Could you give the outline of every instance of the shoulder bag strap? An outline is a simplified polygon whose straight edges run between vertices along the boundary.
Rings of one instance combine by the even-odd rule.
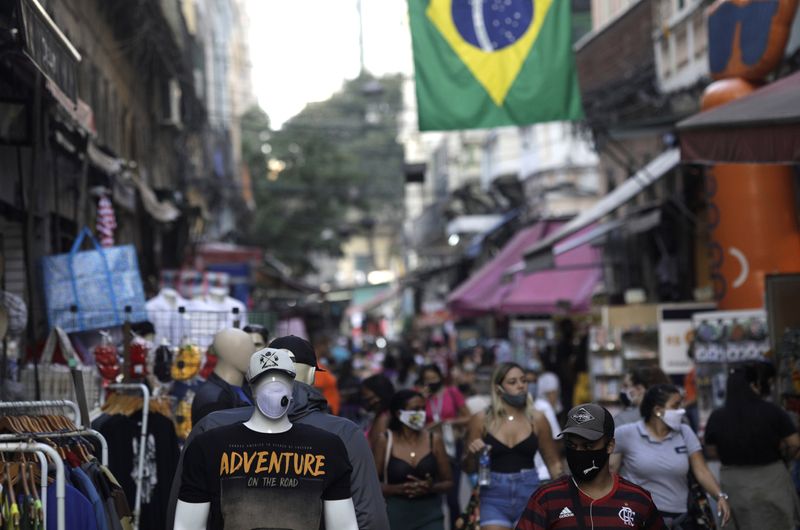
[[[387,441],[386,454],[385,454],[383,474],[383,480],[384,484],[388,484],[388,468],[389,462],[391,455],[393,440],[392,431],[389,429],[387,429],[386,434],[388,440]]]
[[[580,499],[580,495],[577,487],[574,481],[571,477],[569,480],[569,487],[573,506],[574,516],[576,520],[576,524],[579,530],[586,530],[583,506]]]

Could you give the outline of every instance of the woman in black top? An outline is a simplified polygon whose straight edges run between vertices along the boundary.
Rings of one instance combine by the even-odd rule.
[[[440,495],[448,491],[452,484],[449,460],[440,435],[425,431],[425,400],[420,393],[410,390],[401,390],[392,397],[389,409],[390,415],[389,428],[385,436],[381,436],[373,448],[373,454],[382,484],[382,490],[387,502],[387,508],[391,530],[444,530],[444,517]]]
[[[539,485],[539,479],[534,462],[535,454],[540,451],[552,478],[556,478],[562,475],[562,467],[552,436],[548,421],[542,413],[534,409],[532,397],[528,393],[527,380],[521,367],[515,363],[502,363],[495,371],[492,378],[492,396],[491,405],[487,411],[474,415],[469,425],[466,467],[471,471],[476,471],[478,456],[486,446],[490,446],[491,485],[481,488],[480,497],[481,530],[503,530],[513,528],[521,515],[529,498]]]
[[[734,369],[728,376],[725,406],[711,413],[706,427],[705,440],[710,457],[718,456],[722,464],[720,480],[723,489],[729,496],[733,528],[743,530],[754,528],[792,530],[796,528],[800,506],[793,483],[784,462],[795,459],[800,451],[800,436],[787,413],[777,406],[760,398],[770,392],[766,377],[760,377],[758,365],[750,365]]]

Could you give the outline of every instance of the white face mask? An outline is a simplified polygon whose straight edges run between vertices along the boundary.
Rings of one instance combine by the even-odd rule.
[[[426,420],[426,411],[410,410],[401,410],[399,418],[400,422],[412,429],[416,431],[420,431],[424,428]]]
[[[674,409],[670,410],[666,410],[661,418],[664,423],[671,429],[675,431],[679,431],[684,418],[686,413],[686,409]]]
[[[278,419],[282,417],[287,413],[292,400],[292,390],[291,386],[280,380],[273,380],[258,386],[256,392],[256,404],[260,411],[267,417],[271,419]]]

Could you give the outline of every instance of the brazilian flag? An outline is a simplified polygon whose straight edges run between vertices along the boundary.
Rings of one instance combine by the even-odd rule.
[[[414,56],[419,123],[419,130],[447,130],[519,125],[558,120],[575,120],[583,117],[580,95],[571,46],[570,0],[408,0]]]

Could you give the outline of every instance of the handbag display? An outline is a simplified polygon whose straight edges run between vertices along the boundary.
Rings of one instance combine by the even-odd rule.
[[[29,363],[20,370],[20,379],[26,396],[35,397],[42,400],[69,400],[76,401],[76,393],[71,371],[71,367],[75,368],[82,378],[88,404],[90,408],[100,403],[101,382],[99,374],[95,367],[84,364],[80,357],[75,351],[66,333],[56,326],[49,334],[40,358],[37,364]],[[53,357],[57,347],[67,364],[53,363]],[[40,394],[36,396],[37,380],[37,372]]]

